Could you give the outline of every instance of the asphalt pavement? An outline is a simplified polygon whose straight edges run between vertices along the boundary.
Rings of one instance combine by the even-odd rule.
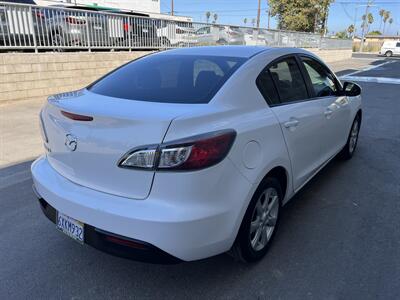
[[[396,299],[400,293],[400,113],[399,84],[386,84],[367,82],[359,82],[363,89],[363,122],[357,151],[352,160],[344,162],[339,160],[332,161],[310,183],[305,186],[283,210],[283,219],[273,244],[264,260],[256,264],[235,263],[227,254],[200,261],[169,266],[146,264],[110,256],[89,247],[80,245],[58,231],[42,214],[31,188],[32,180],[17,176],[29,169],[30,161],[0,169],[0,227],[0,299],[211,299]],[[379,75],[374,70],[363,72],[362,76],[380,76],[398,78],[400,73],[400,61],[394,61],[381,67]]]

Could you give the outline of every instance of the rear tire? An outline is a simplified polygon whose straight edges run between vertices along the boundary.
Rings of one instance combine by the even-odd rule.
[[[279,223],[280,217],[280,208],[283,195],[281,186],[277,178],[267,177],[260,185],[254,194],[245,214],[236,239],[230,253],[235,259],[245,262],[255,262],[261,260],[266,254],[273,239]]]
[[[350,131],[346,144],[339,154],[340,158],[345,159],[343,160],[348,160],[352,158],[357,146],[358,141],[358,137],[361,124],[361,118],[359,114],[358,114],[354,120],[351,128]]]
[[[392,57],[393,56],[393,52],[391,51],[387,51],[385,54],[386,57]]]

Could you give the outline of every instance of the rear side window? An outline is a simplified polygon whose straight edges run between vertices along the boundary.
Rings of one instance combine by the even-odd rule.
[[[269,71],[271,77],[274,83],[280,98],[280,103],[288,103],[303,100],[308,98],[308,94],[304,80],[298,65],[295,58],[289,57],[277,62],[270,66]]]
[[[256,82],[257,86],[262,94],[269,105],[276,105],[280,103],[278,94],[274,84],[270,73],[269,70],[264,70],[258,77]]]
[[[399,41],[396,45],[396,47],[400,47],[400,43]]]
[[[227,80],[246,60],[245,58],[212,56],[198,56],[186,55],[161,54],[157,55],[151,55],[132,62],[114,71],[88,87],[91,92],[111,97],[142,101],[170,103],[208,103]]]

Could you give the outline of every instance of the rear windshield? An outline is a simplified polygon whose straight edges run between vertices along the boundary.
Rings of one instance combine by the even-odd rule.
[[[126,99],[152,102],[175,103],[185,103],[189,104],[202,103],[208,103],[227,80],[239,66],[247,59],[234,57],[178,55],[166,54],[168,55],[150,55],[132,62],[114,71],[88,87],[91,92],[106,96]]]

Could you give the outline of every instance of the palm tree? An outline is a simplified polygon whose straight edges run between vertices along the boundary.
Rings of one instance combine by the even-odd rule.
[[[382,28],[382,26],[383,19],[385,12],[384,8],[383,10],[382,8],[379,12],[379,16],[381,17],[379,29],[380,32]]]
[[[248,20],[246,19],[248,18],[244,18],[243,23],[244,21],[245,26],[246,25]]]
[[[370,27],[373,22],[374,22],[374,18],[372,14],[373,13],[368,13],[367,19],[368,23],[368,28],[367,32],[369,32]]]
[[[216,23],[218,18],[218,14],[216,12],[213,16],[214,20],[213,23],[215,24]]]
[[[389,24],[389,31],[394,20],[392,19],[394,18],[391,18],[388,20]]]
[[[208,24],[211,16],[211,12],[209,11],[206,12],[206,18]]]
[[[355,30],[355,26],[353,24],[351,25],[347,28],[347,31],[350,37],[351,37]]]
[[[254,17],[251,22],[252,22],[252,27],[255,27],[256,20]]]
[[[383,29],[383,36],[385,33],[386,23],[389,19],[391,14],[390,11],[385,11],[383,19],[384,24]]]

